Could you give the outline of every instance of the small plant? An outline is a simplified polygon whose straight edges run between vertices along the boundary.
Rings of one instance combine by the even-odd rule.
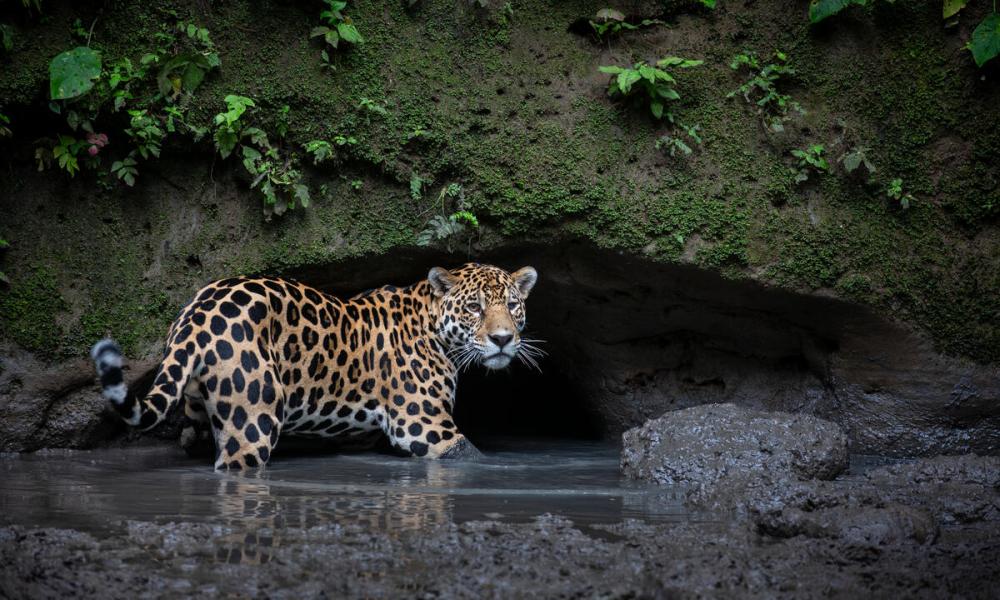
[[[341,41],[350,44],[358,44],[364,41],[357,28],[349,17],[343,14],[348,2],[339,0],[323,0],[328,7],[320,13],[320,18],[325,24],[314,28],[310,34],[311,38],[322,37],[326,45],[335,50],[339,49]],[[320,54],[325,67],[332,69],[328,49],[324,48]]]
[[[350,181],[349,185],[350,185],[352,189],[356,190],[360,190],[363,186],[363,181],[359,179],[354,180]]]
[[[241,118],[248,108],[255,106],[254,100],[246,97],[237,95],[228,95],[224,99],[227,105],[227,111],[218,114],[213,118],[216,129],[214,136],[216,147],[224,159],[230,155],[242,137],[243,124]]]
[[[208,128],[191,124],[185,119],[183,109],[177,106],[168,105],[164,107],[165,119],[165,126],[168,133],[176,133],[182,127],[192,134],[195,142],[199,141],[209,132]]]
[[[192,93],[202,82],[209,71],[219,67],[221,62],[209,35],[209,31],[192,23],[180,22],[176,29],[189,40],[194,49],[182,51],[167,59],[162,56],[166,52],[156,55],[156,62],[161,64],[157,77],[157,85],[162,96],[174,101],[183,93]]]
[[[36,149],[35,156],[38,163],[38,170],[42,171],[49,167],[52,161],[56,161],[57,165],[72,177],[80,170],[80,156],[88,146],[87,142],[68,135],[58,135],[58,141],[50,148],[41,146]]]
[[[278,148],[271,146],[265,138],[257,138],[255,142],[262,146],[260,150],[250,145],[241,145],[242,163],[247,172],[254,177],[251,183],[251,189],[259,189],[265,200],[264,212],[268,218],[272,215],[282,216],[288,209],[294,209],[298,203],[304,208],[309,206],[311,198],[309,187],[301,182],[301,173],[295,166],[295,156],[282,157]]]
[[[129,110],[130,119],[130,127],[125,130],[134,144],[140,156],[144,159],[160,156],[161,146],[166,134],[160,126],[160,121],[150,116],[146,110]]]
[[[409,183],[410,195],[413,200],[419,200],[422,198],[424,181],[416,172],[412,173]]]
[[[427,137],[430,132],[422,127],[418,126],[408,132],[406,138],[408,142],[415,139]]]
[[[608,93],[612,98],[622,98],[637,97],[648,103],[650,111],[655,118],[659,119],[666,115],[672,119],[671,113],[666,108],[668,102],[679,100],[680,96],[673,86],[677,81],[666,69],[671,67],[690,68],[703,64],[702,60],[690,60],[671,56],[658,60],[655,67],[643,62],[636,63],[631,69],[615,66],[599,66],[600,72],[614,76],[609,84]]]
[[[823,156],[825,150],[823,145],[819,144],[810,145],[806,150],[795,149],[791,151],[792,155],[799,159],[797,166],[795,178],[795,183],[802,183],[807,181],[811,172],[821,173],[829,171],[829,164]]]
[[[588,22],[598,39],[602,40],[617,36],[626,31],[632,31],[659,24],[664,24],[663,21],[656,19],[645,19],[636,24],[629,23],[623,13],[617,10],[609,8],[605,8],[598,11],[593,19],[589,20]]]
[[[699,133],[701,129],[700,125],[687,126],[678,122],[678,125],[682,133],[681,135],[670,133],[660,137],[655,143],[655,147],[659,150],[665,149],[672,157],[679,153],[685,156],[691,155],[693,151],[689,144],[685,141],[685,137],[693,143],[700,145],[704,142]]]
[[[138,175],[137,162],[134,157],[134,153],[130,153],[129,155],[121,160],[113,162],[111,168],[111,172],[120,180],[130,187],[134,186],[136,178]]]
[[[844,169],[848,174],[852,174],[863,167],[868,175],[872,175],[876,172],[876,168],[867,156],[868,148],[863,146],[858,146],[843,154],[837,161],[843,165]]]
[[[216,128],[214,136],[217,149],[222,157],[226,158],[238,148],[242,166],[252,178],[250,185],[251,189],[256,189],[264,196],[264,214],[269,220],[272,215],[281,215],[297,206],[308,207],[311,201],[311,194],[308,186],[302,182],[302,174],[298,168],[298,155],[270,142],[266,132],[257,127],[247,125],[243,120],[247,110],[256,106],[252,99],[237,95],[225,96],[227,110],[214,116]],[[323,151],[325,142],[315,140],[304,146],[314,148],[314,153]]]
[[[753,54],[747,53],[736,55],[730,65],[734,71],[745,67],[750,71],[751,77],[737,89],[729,93],[726,97],[733,97],[740,93],[747,102],[756,104],[763,115],[765,125],[774,132],[784,131],[783,122],[789,118],[789,109],[804,115],[802,107],[788,95],[779,93],[776,85],[781,78],[795,74],[795,70],[788,64],[788,55],[779,51],[774,54],[775,61],[762,66],[762,62]]]
[[[426,226],[417,236],[416,243],[420,246],[428,246],[436,242],[445,242],[447,251],[452,252],[452,242],[465,233],[469,232],[470,228],[478,230],[479,222],[477,218],[467,207],[465,201],[464,191],[461,185],[456,183],[452,183],[441,189],[438,197],[441,213],[430,218]],[[450,202],[454,209],[449,215],[447,206]],[[471,236],[467,239],[471,243]]]
[[[358,108],[362,109],[368,114],[376,114],[385,117],[389,114],[388,109],[382,104],[368,98],[362,97],[359,102]]]
[[[303,147],[308,154],[312,156],[314,165],[317,165],[333,157],[335,153],[333,147],[329,142],[322,140],[313,140],[303,145]]]
[[[317,165],[335,157],[335,146],[343,147],[341,146],[355,145],[358,141],[352,136],[335,135],[333,144],[324,140],[312,140],[303,145],[304,150],[313,157],[313,164]]]
[[[290,108],[288,105],[284,105],[278,110],[275,121],[275,131],[278,137],[282,139],[286,137],[289,129],[289,120]]]
[[[888,183],[885,192],[886,196],[892,201],[896,203],[904,210],[909,209],[911,204],[916,200],[912,194],[903,190],[903,182],[901,178],[895,178]]]
[[[12,131],[9,126],[11,122],[8,116],[0,112],[0,138],[8,137],[12,137]]]

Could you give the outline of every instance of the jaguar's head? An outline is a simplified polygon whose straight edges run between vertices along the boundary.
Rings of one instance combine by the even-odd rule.
[[[437,307],[436,331],[446,350],[459,369],[478,362],[490,370],[507,367],[513,358],[518,357],[530,365],[537,367],[536,359],[541,352],[521,336],[526,317],[525,302],[537,279],[537,272],[531,267],[525,267],[511,273],[493,266],[470,263],[451,271],[437,267],[430,270],[428,278]]]

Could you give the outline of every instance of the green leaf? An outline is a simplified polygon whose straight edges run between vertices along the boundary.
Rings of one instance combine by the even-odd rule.
[[[710,9],[714,9],[716,6],[716,0],[700,0],[701,3],[706,7]]]
[[[363,42],[363,39],[358,30],[353,24],[343,23],[337,24],[337,30],[341,38],[350,43],[355,44]]]
[[[624,69],[620,67],[616,66],[601,66],[597,69],[602,73],[612,75],[616,75],[622,73]]]
[[[621,22],[625,20],[625,15],[621,12],[617,10],[609,8],[605,8],[598,11],[595,15],[595,20],[598,22],[616,21]]]
[[[87,47],[78,47],[62,53],[52,60],[49,67],[50,77],[50,93],[51,99],[55,100],[75,98],[89,91],[94,85],[94,80],[101,75],[101,54]]]
[[[843,163],[845,170],[850,173],[856,170],[861,165],[862,159],[862,154],[855,152],[854,153],[850,153],[844,156]]]
[[[847,7],[854,4],[862,6],[866,4],[866,0],[811,0],[809,10],[809,18],[812,23],[817,23],[831,16],[840,12]]]
[[[197,64],[191,63],[185,69],[181,78],[181,85],[183,90],[189,93],[193,92],[201,83],[203,81],[207,71]]]
[[[4,23],[0,23],[0,44],[6,52],[10,52],[13,47],[13,31],[11,27]]]
[[[987,16],[975,29],[967,46],[970,50],[978,67],[1000,54],[1000,13],[994,12]]]
[[[656,87],[657,94],[661,97],[665,99],[672,100],[679,100],[680,98],[679,94],[673,89],[665,85],[661,85]]]
[[[674,56],[668,56],[656,62],[659,67],[669,67],[676,66],[680,68],[689,68],[701,65],[705,61],[701,60],[696,60],[686,59]]]
[[[302,207],[307,208],[310,202],[310,192],[308,186],[301,184],[293,184],[294,196],[300,203]]]
[[[653,115],[658,119],[662,118],[663,114],[663,108],[664,108],[662,103],[658,101],[653,101],[650,105],[650,109]]]
[[[955,15],[965,7],[968,1],[969,0],[944,0],[942,10],[942,19],[948,19]]]
[[[651,83],[654,83],[656,79],[658,70],[644,64],[639,66],[638,71],[641,77],[647,80]]]
[[[639,72],[632,70],[625,70],[618,74],[617,83],[619,90],[624,94],[628,94],[633,84],[641,79]]]

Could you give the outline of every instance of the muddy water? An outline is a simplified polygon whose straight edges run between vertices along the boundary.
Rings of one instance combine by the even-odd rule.
[[[193,460],[172,449],[158,448],[8,455],[0,459],[0,524],[71,528],[97,534],[111,532],[127,520],[161,523],[187,522],[239,527],[242,531],[267,529],[271,544],[284,527],[305,528],[328,524],[359,525],[374,532],[392,533],[445,524],[487,519],[523,523],[547,512],[564,516],[581,526],[616,523],[632,518],[653,522],[688,520],[694,517],[682,507],[682,490],[648,486],[620,478],[617,449],[609,445],[583,442],[529,442],[521,440],[494,444],[486,459],[478,463],[421,461],[374,453],[304,455],[279,457],[260,474],[214,473],[206,460]]]

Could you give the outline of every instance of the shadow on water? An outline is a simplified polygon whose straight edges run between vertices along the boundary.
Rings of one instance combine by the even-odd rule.
[[[202,461],[189,459],[173,449],[160,448],[12,455],[1,458],[0,519],[5,524],[72,528],[99,534],[122,528],[127,521],[200,523],[215,526],[216,560],[230,562],[267,562],[270,547],[281,544],[282,530],[330,525],[393,534],[485,518],[520,523],[549,512],[568,517],[580,526],[619,522],[630,517],[654,522],[692,519],[682,505],[682,490],[652,487],[624,480],[619,475],[617,449],[604,443],[583,441],[541,441],[518,438],[491,442],[488,457],[480,463],[414,460],[376,453],[286,455],[276,458],[266,470],[252,474],[215,473]]]

